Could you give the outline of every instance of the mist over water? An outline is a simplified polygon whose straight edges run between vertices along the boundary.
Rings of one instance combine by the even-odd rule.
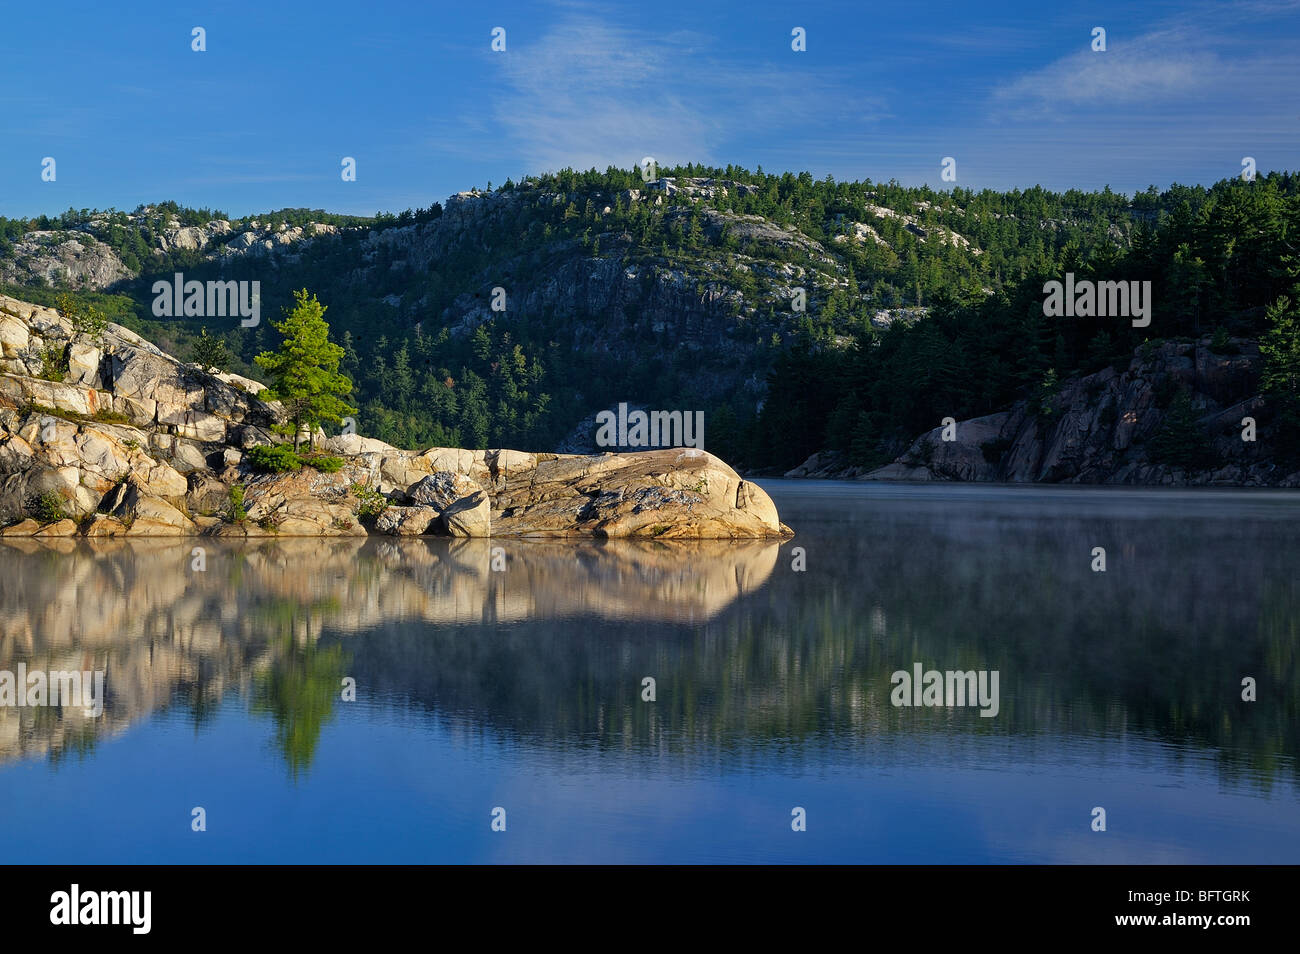
[[[1300,614],[1300,501],[1278,493],[763,481],[795,537],[779,543],[478,540],[286,539],[234,545],[207,540],[11,541],[0,542],[0,668],[105,670],[106,703],[99,719],[73,710],[0,708],[0,834],[9,859],[26,862],[447,861],[1290,862],[1300,853],[1297,747]],[[891,706],[891,673],[923,668],[999,672],[998,715],[981,719],[978,708]],[[189,830],[193,807],[206,809],[207,832]],[[792,808],[807,810],[807,832],[791,831]],[[1090,830],[1093,807],[1106,808],[1107,831]],[[507,809],[507,831],[490,830],[493,808]],[[1241,701],[1245,676],[1257,680],[1257,702]],[[356,679],[356,702],[341,700],[344,677]],[[492,547],[504,548],[507,569],[492,571]],[[1090,569],[1097,546],[1106,548],[1106,572]],[[205,547],[206,570],[192,570],[194,546]],[[655,702],[642,701],[644,678],[655,679]]]

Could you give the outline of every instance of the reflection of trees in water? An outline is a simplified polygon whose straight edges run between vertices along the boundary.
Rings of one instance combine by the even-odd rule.
[[[437,627],[385,626],[356,638],[357,673],[367,684],[383,686],[419,707],[555,749],[593,747],[717,758],[757,747],[796,754],[811,744],[831,746],[852,758],[885,741],[920,747],[1002,738],[1005,756],[1075,757],[1059,744],[1070,738],[1096,740],[1105,756],[1125,757],[1121,745],[1133,734],[1169,742],[1168,758],[1196,760],[1198,748],[1213,757],[1223,779],[1269,787],[1279,775],[1300,778],[1297,768],[1300,686],[1300,584],[1291,574],[1300,546],[1251,524],[1218,525],[1198,528],[1167,521],[919,519],[880,517],[865,527],[793,541],[822,557],[806,574],[789,573],[789,543],[769,583],[711,620],[694,625],[551,619],[504,625]],[[976,709],[896,709],[889,704],[890,674],[915,662],[940,670],[997,669],[1001,674],[1001,710],[997,718],[981,719]],[[1111,569],[1095,575],[1088,566],[1094,540],[1108,544]],[[1259,680],[1259,702],[1242,702],[1240,680],[1247,674]],[[657,702],[640,701],[641,678],[657,679]]]
[[[334,633],[362,632],[388,625],[403,627],[576,616],[707,619],[768,578],[776,557],[776,542],[568,542],[496,541],[507,551],[508,573],[490,571],[491,542],[486,540],[285,539],[232,544],[206,540],[207,572],[191,569],[192,540],[4,541],[0,548],[0,669],[24,659],[30,666],[50,668],[58,659],[107,672],[105,714],[86,733],[59,713],[40,718],[29,710],[0,713],[0,761],[83,746],[85,738],[118,730],[151,713],[177,706],[187,713],[196,732],[211,722],[231,692],[249,693],[259,684],[263,711],[280,713],[286,721],[282,740],[290,751],[304,751],[302,730],[290,724],[305,703],[301,693],[330,658],[305,654],[327,624]]]
[[[209,549],[207,575],[186,573],[189,545],[161,542],[32,558],[0,555],[0,619],[6,619],[0,668],[18,647],[50,653],[72,646],[116,668],[108,683],[111,710],[127,717],[180,703],[200,727],[232,691],[247,693],[253,713],[271,718],[277,746],[294,776],[308,769],[346,674],[357,677],[362,698],[393,700],[516,740],[564,751],[591,748],[708,759],[743,758],[747,748],[798,755],[823,746],[854,760],[885,744],[904,754],[929,748],[950,759],[964,743],[992,740],[1005,756],[1072,757],[1062,740],[1101,740],[1103,758],[1133,733],[1170,742],[1171,759],[1211,753],[1225,778],[1263,784],[1295,772],[1300,713],[1300,582],[1295,575],[1300,539],[1268,521],[1027,517],[958,507],[833,513],[776,551],[776,544],[624,546],[506,541],[509,572],[490,572],[488,541],[279,541]],[[982,720],[975,709],[894,709],[889,703],[889,674],[916,662],[935,669],[1000,670],[1001,712]],[[1108,547],[1108,573],[1090,572],[1090,548]],[[1259,702],[1240,701],[1241,676],[1259,679]],[[789,571],[793,545],[808,548],[808,572]],[[642,677],[657,679],[657,702],[640,701]],[[148,695],[154,684],[166,684],[167,696]]]
[[[323,622],[339,612],[339,601],[335,596],[306,603],[287,598],[273,600],[256,606],[256,621],[266,634],[272,651],[269,665],[258,673],[251,689],[250,712],[268,716],[274,721],[276,746],[294,779],[310,767],[324,725],[332,718],[335,701],[340,698],[341,681],[350,658],[341,645],[318,647],[317,642]]]
[[[256,681],[250,707],[255,714],[270,716],[274,722],[276,745],[294,779],[310,767],[323,727],[333,715],[334,703],[339,698],[341,680],[346,666],[346,657],[342,647],[336,645],[324,649],[287,642],[283,652]]]
[[[99,736],[92,723],[82,722],[59,733],[59,744],[50,748],[49,758],[51,765],[56,766],[72,760],[82,761],[94,751],[99,741]],[[37,734],[50,731],[56,727],[63,728],[58,724],[63,720],[63,706],[45,706],[31,708],[31,719],[32,731]]]

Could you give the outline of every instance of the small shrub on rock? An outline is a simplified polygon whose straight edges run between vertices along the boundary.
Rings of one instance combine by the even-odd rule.
[[[265,473],[281,473],[300,470],[304,463],[303,459],[287,444],[260,445],[250,448],[246,453],[244,458],[254,470]]]
[[[1237,355],[1241,353],[1240,347],[1231,341],[1227,329],[1221,325],[1215,329],[1209,347],[1213,353],[1221,355]]]
[[[351,492],[359,501],[357,512],[358,519],[364,520],[371,520],[375,519],[386,510],[389,504],[387,498],[377,491],[362,484],[354,484],[351,488]]]
[[[1014,443],[1013,439],[1009,437],[1000,437],[984,442],[980,445],[983,458],[991,465],[998,465]]]
[[[340,457],[315,453],[301,458],[304,464],[324,473],[335,473],[343,468],[345,461]]]
[[[248,515],[244,506],[245,490],[241,484],[235,484],[229,488],[230,514],[230,522],[238,524],[246,520]]]
[[[28,502],[26,507],[28,515],[43,525],[47,525],[68,519],[68,515],[64,509],[62,498],[56,493],[52,491],[46,491],[32,497]]]
[[[42,367],[38,376],[42,379],[54,382],[63,382],[69,371],[69,357],[65,346],[61,343],[52,343],[42,348],[40,352]]]

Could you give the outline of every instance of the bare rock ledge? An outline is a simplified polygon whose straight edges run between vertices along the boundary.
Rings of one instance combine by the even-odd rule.
[[[346,462],[338,472],[255,473],[242,459],[248,447],[273,442],[271,428],[285,418],[281,406],[258,397],[262,384],[233,375],[208,373],[168,355],[121,326],[110,323],[102,341],[90,342],[55,311],[0,295],[0,536],[361,536],[371,533],[394,535],[598,537],[733,539],[789,536],[769,496],[718,458],[697,449],[671,449],[622,454],[574,455],[438,448],[413,453],[352,434],[318,441],[318,446]],[[46,380],[42,354],[53,345],[71,359],[62,380]],[[30,512],[37,499],[57,502],[63,515]],[[233,512],[231,489],[244,487],[244,518]]]

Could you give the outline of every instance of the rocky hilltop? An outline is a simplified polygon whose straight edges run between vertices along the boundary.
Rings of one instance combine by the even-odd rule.
[[[597,188],[588,183],[529,178],[508,189],[460,192],[423,214],[368,222],[302,211],[288,223],[271,214],[243,219],[206,218],[162,204],[141,206],[134,212],[75,210],[0,244],[0,284],[56,289],[130,296],[148,339],[185,346],[169,336],[185,326],[150,327],[153,279],[257,279],[268,304],[305,285],[337,305],[331,317],[339,333],[350,332],[359,353],[355,374],[363,421],[368,413],[365,398],[381,393],[385,409],[406,411],[385,389],[374,355],[390,362],[405,340],[414,357],[413,329],[432,337],[445,328],[453,344],[499,322],[530,359],[549,366],[545,392],[558,399],[532,440],[552,448],[600,407],[619,400],[755,414],[765,396],[773,358],[813,315],[830,335],[830,347],[844,348],[861,320],[882,328],[899,319],[916,321],[928,311],[890,292],[864,298],[851,275],[869,259],[894,268],[913,246],[933,250],[948,242],[950,254],[974,263],[978,241],[958,233],[968,217],[900,195],[892,199],[903,211],[888,209],[874,192],[872,202],[827,215],[817,206],[807,224],[773,208],[766,216],[748,211],[760,198],[758,185],[720,177],[668,175],[628,188]],[[615,374],[604,380],[587,366],[552,367],[551,341],[578,361],[645,369],[642,375]],[[251,334],[230,341],[247,361],[260,345]],[[403,441],[372,418],[367,431],[396,444]],[[463,356],[436,358],[459,380]]]
[[[260,473],[245,456],[252,447],[277,443],[271,429],[285,420],[282,407],[259,397],[265,386],[237,375],[208,372],[172,357],[124,327],[111,323],[97,340],[77,331],[58,311],[0,295],[0,522],[3,536],[148,536],[165,535],[268,536],[444,535],[466,537],[517,535],[678,538],[758,538],[788,534],[768,496],[714,455],[690,448],[629,454],[565,455],[436,447],[415,453],[352,434],[318,441],[334,461],[286,473]]]
[[[1021,400],[1005,411],[956,423],[946,441],[942,425],[920,436],[892,463],[875,469],[848,467],[835,454],[816,454],[785,476],[872,480],[932,480],[1195,486],[1199,485],[1300,487],[1300,470],[1289,469],[1275,460],[1273,417],[1260,390],[1261,360],[1257,341],[1233,338],[1216,347],[1208,336],[1198,341],[1166,341],[1136,349],[1127,368],[1106,367],[1097,373],[1066,379],[1055,393],[1036,400]],[[1188,462],[1164,460],[1159,446],[1177,424],[1176,400],[1184,395],[1184,424],[1194,443]],[[1247,417],[1254,422],[1253,440],[1243,440]]]
[[[241,257],[274,256],[301,252],[315,237],[335,235],[340,229],[331,223],[313,222],[295,226],[252,219],[236,222],[217,218],[195,225],[183,225],[179,220],[147,205],[134,213],[91,213],[75,227],[28,230],[0,258],[0,283],[56,285],[79,289],[103,290],[139,277],[143,264],[137,256],[113,245],[114,229],[147,235],[146,258],[180,252],[192,252],[191,261],[218,262]]]

